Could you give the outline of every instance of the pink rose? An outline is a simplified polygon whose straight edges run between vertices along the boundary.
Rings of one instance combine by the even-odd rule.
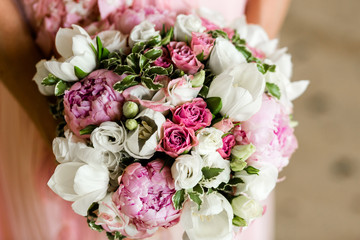
[[[105,70],[98,70],[93,72],[81,81],[74,84],[69,90],[65,92],[64,101],[64,111],[65,119],[70,129],[79,137],[89,137],[86,135],[80,136],[79,131],[89,125],[97,125],[103,122],[120,120],[122,113],[122,107],[124,99],[122,95],[113,89],[113,84],[123,79],[123,76],[120,76],[111,71]]]
[[[179,42],[173,41],[168,44],[168,48],[170,52],[171,58],[176,67],[181,70],[188,74],[194,74],[204,67],[203,65],[196,57],[189,46],[187,46],[185,42]]]
[[[170,67],[171,63],[170,55],[168,50],[164,47],[161,48],[163,52],[162,56],[156,59],[153,63],[153,65],[162,67],[166,68]]]
[[[197,145],[198,141],[196,137],[193,129],[185,127],[184,125],[179,125],[174,123],[169,120],[163,124],[162,132],[162,136],[159,144],[156,149],[158,151],[164,152],[170,156],[175,158],[182,153],[189,151],[192,147]]]
[[[191,47],[194,54],[196,56],[202,53],[202,51],[204,55],[204,59],[207,59],[214,45],[215,39],[210,36],[212,35],[205,33],[200,33],[192,32],[192,36]]]
[[[173,121],[178,124],[182,124],[189,128],[193,129],[195,131],[203,127],[206,127],[210,125],[212,120],[212,115],[209,109],[206,108],[207,104],[204,100],[200,98],[196,98],[191,102],[186,103],[176,108],[173,112]]]
[[[206,31],[217,30],[221,29],[220,28],[219,26],[213,23],[207,19],[205,18],[201,18],[202,22],[202,24],[206,29]]]
[[[288,164],[290,157],[297,147],[298,145],[294,134],[294,130],[290,125],[290,120],[285,108],[282,104],[275,99],[264,94],[261,109],[247,121],[243,122],[241,125],[241,131],[237,130],[236,137],[238,144],[247,144],[252,143],[256,148],[256,152],[249,159],[260,161],[265,161],[271,163],[280,170]]]
[[[221,157],[225,159],[230,157],[232,148],[234,147],[236,143],[234,135],[230,134],[222,138],[223,143],[223,147],[217,150],[221,156]]]
[[[228,119],[224,119],[219,122],[216,123],[212,126],[224,132],[225,133],[229,132],[234,126],[233,121],[232,123],[231,119],[227,118]]]
[[[129,225],[133,225],[137,228],[130,232],[126,232],[126,229],[120,230],[121,234],[134,238],[143,238],[151,236],[150,231],[159,227],[170,227],[178,223],[180,216],[180,211],[173,208],[172,198],[175,193],[174,181],[172,178],[170,167],[164,165],[164,161],[158,159],[148,163],[145,167],[138,163],[133,163],[126,168],[123,174],[119,179],[119,188],[113,195],[112,199],[119,212],[125,215],[129,218]]]

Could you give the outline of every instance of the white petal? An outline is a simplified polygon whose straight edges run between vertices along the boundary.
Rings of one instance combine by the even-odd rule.
[[[102,165],[90,165],[86,164],[86,165],[81,166],[76,173],[74,180],[74,188],[75,192],[79,195],[84,195],[94,191],[101,190],[105,192],[106,192],[109,180],[109,173],[106,167]]]
[[[36,83],[41,94],[42,94],[46,96],[50,96],[54,95],[54,86],[45,86],[41,84],[44,78],[48,76],[49,72],[45,67],[44,63],[45,65],[46,60],[43,59],[36,64],[36,67],[37,71],[33,78],[33,79]]]
[[[74,66],[70,63],[66,62],[50,61],[47,61],[45,64],[46,69],[51,73],[62,80],[71,82],[73,81],[77,81],[78,79],[75,74],[74,70]]]
[[[302,80],[300,81],[293,82],[289,85],[288,85],[286,89],[287,91],[288,96],[291,101],[297,98],[304,93],[308,86],[310,82],[307,80]]]
[[[102,200],[105,196],[106,195],[106,191],[104,192],[100,190],[98,191],[92,192],[88,194],[81,197],[75,201],[72,205],[73,211],[82,216],[86,216],[87,214],[87,212],[92,203],[95,202]]]

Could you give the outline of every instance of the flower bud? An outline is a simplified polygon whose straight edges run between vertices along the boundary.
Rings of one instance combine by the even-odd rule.
[[[123,106],[123,113],[125,117],[130,119],[135,117],[138,114],[139,110],[138,105],[135,103],[131,101],[127,101],[129,102],[125,102],[125,104]]]
[[[256,201],[245,196],[238,196],[232,200],[231,205],[233,209],[234,215],[238,216],[246,221],[247,225],[249,225],[251,221],[257,218],[262,216],[263,209],[260,203]]]
[[[126,128],[131,131],[136,129],[138,126],[138,124],[136,120],[134,119],[127,119],[125,123]]]
[[[234,146],[231,152],[232,160],[230,165],[232,170],[238,172],[242,170],[246,167],[246,163],[245,161],[256,151],[256,147],[252,144],[247,144],[249,145],[238,145]]]
[[[206,71],[202,70],[201,71],[195,74],[193,80],[191,80],[192,87],[195,88],[203,86],[203,85],[205,78],[205,72]]]

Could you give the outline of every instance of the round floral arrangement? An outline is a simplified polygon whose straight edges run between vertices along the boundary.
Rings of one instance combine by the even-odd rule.
[[[99,231],[105,231],[110,240],[126,238],[141,239],[151,236],[160,228],[169,228],[180,222],[185,230],[184,239],[196,240],[221,239],[232,239],[239,227],[244,229],[267,211],[260,201],[266,199],[277,183],[279,172],[289,163],[289,159],[297,147],[294,129],[296,123],[292,119],[292,101],[303,93],[307,87],[308,81],[290,82],[291,66],[290,58],[286,51],[277,49],[277,42],[271,41],[260,27],[247,25],[242,17],[227,29],[212,22],[211,18],[201,14],[173,15],[173,21],[164,21],[168,18],[142,17],[135,25],[130,16],[136,10],[124,7],[121,17],[113,23],[132,22],[126,29],[103,31],[92,37],[82,28],[76,25],[58,31],[55,44],[61,58],[41,61],[37,64],[38,71],[34,78],[38,82],[41,93],[57,96],[57,103],[52,108],[55,117],[61,121],[58,131],[59,136],[53,140],[53,151],[59,164],[48,183],[49,187],[65,200],[73,202],[72,207],[75,212],[86,217],[90,228]]]

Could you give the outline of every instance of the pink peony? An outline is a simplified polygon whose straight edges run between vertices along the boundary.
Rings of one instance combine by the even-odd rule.
[[[168,50],[164,47],[161,48],[163,52],[162,56],[156,59],[153,63],[153,65],[162,67],[166,68],[170,67],[171,63],[170,55]]]
[[[212,115],[209,109],[206,108],[207,104],[204,100],[200,98],[196,98],[191,102],[186,103],[176,108],[173,112],[173,121],[178,124],[182,124],[189,128],[193,129],[195,131],[201,128],[206,127],[210,125],[212,120]]]
[[[227,118],[225,119],[224,119],[214,124],[213,127],[214,127],[224,132],[225,133],[229,132],[234,126],[234,125],[231,119]]]
[[[194,54],[196,56],[202,53],[202,51],[204,55],[204,59],[207,59],[214,45],[215,39],[210,36],[212,35],[204,33],[200,33],[192,32],[192,36],[191,47]]]
[[[115,28],[120,31],[124,34],[129,34],[134,27],[139,24],[145,20],[145,15],[144,11],[136,11],[132,9],[127,9],[123,12],[124,11],[119,11],[114,14],[111,17],[110,23],[111,22],[115,23]]]
[[[189,46],[184,42],[174,42],[176,41],[168,43],[168,48],[170,52],[171,58],[176,67],[181,70],[188,74],[194,74],[198,72],[198,70],[203,68],[204,66],[203,65],[196,57]]]
[[[241,124],[241,130],[237,129],[235,134],[238,144],[247,144],[252,143],[256,148],[256,152],[249,158],[258,161],[264,161],[272,163],[279,171],[288,164],[290,157],[298,146],[297,141],[294,135],[294,130],[290,125],[290,120],[283,105],[275,99],[264,94],[261,109],[248,120]]]
[[[223,147],[217,150],[221,156],[221,157],[225,159],[230,157],[232,148],[234,147],[236,143],[234,135],[230,134],[222,138],[223,143]]]
[[[170,156],[175,158],[182,153],[189,151],[192,147],[197,145],[199,140],[195,137],[195,133],[193,129],[185,127],[184,125],[179,125],[174,123],[169,120],[163,124],[162,135],[161,139],[156,149],[158,151],[164,152]]]
[[[124,99],[122,95],[113,89],[113,84],[123,79],[123,76],[120,76],[111,71],[105,70],[97,70],[92,73],[81,81],[74,84],[69,90],[65,92],[64,101],[64,111],[65,119],[70,129],[78,136],[80,136],[79,131],[89,125],[97,125],[106,121],[111,121],[120,120],[122,113],[122,107]],[[81,137],[89,137],[84,135]]]
[[[119,212],[129,218],[129,224],[137,227],[131,231],[133,233],[126,232],[126,229],[120,230],[121,234],[134,238],[140,238],[149,237],[151,230],[161,227],[167,228],[177,224],[180,218],[180,211],[173,208],[172,198],[175,193],[174,181],[172,178],[170,167],[164,165],[164,161],[158,159],[148,163],[145,167],[138,163],[133,163],[126,168],[123,174],[119,179],[119,188],[113,195],[112,199]],[[137,232],[135,236],[132,234]]]

